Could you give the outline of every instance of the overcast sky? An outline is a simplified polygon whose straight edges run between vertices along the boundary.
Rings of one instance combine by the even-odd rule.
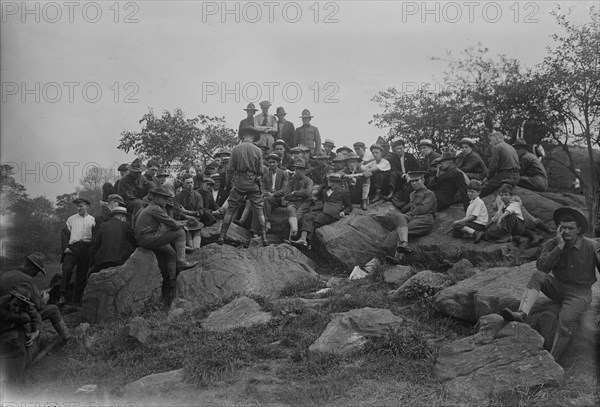
[[[319,128],[323,139],[333,139],[339,147],[361,140],[369,144],[387,132],[367,123],[380,108],[370,99],[378,92],[389,87],[412,89],[424,82],[438,82],[447,64],[429,58],[445,56],[448,51],[457,57],[462,49],[481,43],[494,54],[504,54],[532,67],[541,61],[558,27],[549,12],[561,2],[472,1],[444,2],[381,1],[291,2],[268,1],[250,2],[171,1],[93,2],[39,2],[1,1],[2,18],[0,35],[2,96],[0,129],[2,163],[18,163],[17,181],[25,184],[30,195],[44,194],[53,201],[58,194],[74,191],[85,168],[95,164],[113,168],[136,157],[116,149],[122,130],[140,130],[139,120],[151,107],[156,113],[181,107],[189,118],[201,114],[225,117],[228,126],[237,129],[247,103],[269,99],[275,107],[284,106],[289,120],[299,127],[301,110],[308,108],[314,116],[312,123]],[[572,8],[572,21],[587,21],[587,9],[593,1],[562,2],[562,10]]]

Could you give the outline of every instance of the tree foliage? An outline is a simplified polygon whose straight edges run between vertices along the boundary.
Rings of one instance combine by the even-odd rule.
[[[144,160],[157,157],[163,166],[192,162],[200,159],[204,160],[211,155],[212,151],[217,147],[232,146],[238,143],[235,135],[235,131],[226,127],[224,118],[201,115],[189,120],[181,109],[175,109],[173,113],[165,110],[160,118],[150,109],[139,122],[144,123],[144,127],[139,131],[122,131],[118,148],[126,152],[132,151]]]
[[[15,205],[21,199],[27,196],[25,187],[21,184],[15,181],[14,176],[14,169],[9,164],[2,164],[1,169],[0,210],[0,214],[3,215],[13,212]]]

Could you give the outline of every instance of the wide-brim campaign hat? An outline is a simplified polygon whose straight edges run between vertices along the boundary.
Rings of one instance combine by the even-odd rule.
[[[326,160],[330,158],[329,155],[322,151],[320,151],[314,158],[317,160]]]
[[[128,212],[127,212],[126,208],[120,207],[115,207],[109,214],[111,217],[118,214],[125,215],[130,217],[132,215]]]
[[[461,139],[458,144],[460,146],[464,144],[466,144],[473,148],[475,147],[475,142],[473,139],[465,137],[466,138]]]
[[[84,203],[88,205],[89,206],[91,206],[91,202],[87,199],[82,197],[79,197],[72,201],[73,204],[78,205],[80,203]]]
[[[435,146],[432,141],[431,139],[421,139],[418,146],[428,146],[432,148],[435,148]]]
[[[380,150],[382,152],[384,151],[383,147],[377,144],[374,144],[370,146],[370,151],[373,151],[375,149]]]
[[[260,134],[257,130],[252,127],[245,127],[241,129],[240,130],[238,135],[241,140],[245,137],[243,136],[249,135],[253,136],[254,142],[256,142],[261,139],[260,138]]]
[[[579,226],[581,230],[580,233],[584,234],[588,231],[589,227],[588,219],[583,213],[578,210],[574,208],[568,207],[560,207],[554,211],[553,216],[554,223],[558,226],[560,223],[560,219],[565,215],[569,215],[576,219],[576,222]]]
[[[268,154],[265,159],[266,161],[275,160],[279,162],[281,161],[281,156],[280,158],[277,154],[271,153],[272,154]]]
[[[198,230],[204,227],[204,224],[195,219],[188,219],[185,225],[185,226],[189,231],[193,231]]]
[[[308,109],[304,109],[302,112],[302,115],[298,118],[313,118],[313,117]]]
[[[345,162],[347,160],[347,156],[342,155],[344,154],[338,153],[334,159],[333,158],[333,162]]]
[[[35,253],[31,253],[29,256],[25,257],[35,266],[45,275],[46,274],[44,262],[45,256],[43,253],[39,252],[33,252]]]
[[[256,111],[259,109],[256,109],[254,104],[253,103],[249,103],[245,109],[242,110],[249,111]]]
[[[363,160],[354,152],[352,152],[348,154],[345,159],[346,161],[350,161],[353,160],[359,162]]]
[[[150,191],[151,194],[164,196],[169,198],[173,198],[174,196],[172,191],[164,186],[163,187],[162,185],[157,187]]]
[[[523,138],[517,138],[513,144],[513,146],[515,149],[520,147],[524,148],[530,152],[534,151],[533,150],[532,146],[527,143]]]
[[[343,151],[347,151],[349,153],[353,152],[353,150],[347,146],[343,146],[337,149],[336,148],[336,153],[341,153]]]
[[[410,171],[412,172],[408,172],[407,174],[409,178],[409,182],[412,181],[414,181],[420,179],[424,176],[425,173],[422,171]]]

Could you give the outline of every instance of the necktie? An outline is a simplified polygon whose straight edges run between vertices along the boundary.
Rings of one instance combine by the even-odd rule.
[[[263,115],[264,119],[263,117],[263,121],[261,125],[262,126],[267,126],[267,115]]]

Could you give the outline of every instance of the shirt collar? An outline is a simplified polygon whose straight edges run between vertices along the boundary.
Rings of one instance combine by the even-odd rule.
[[[578,250],[580,250],[582,242],[582,240],[583,240],[581,236],[578,236],[575,242],[572,247]]]

